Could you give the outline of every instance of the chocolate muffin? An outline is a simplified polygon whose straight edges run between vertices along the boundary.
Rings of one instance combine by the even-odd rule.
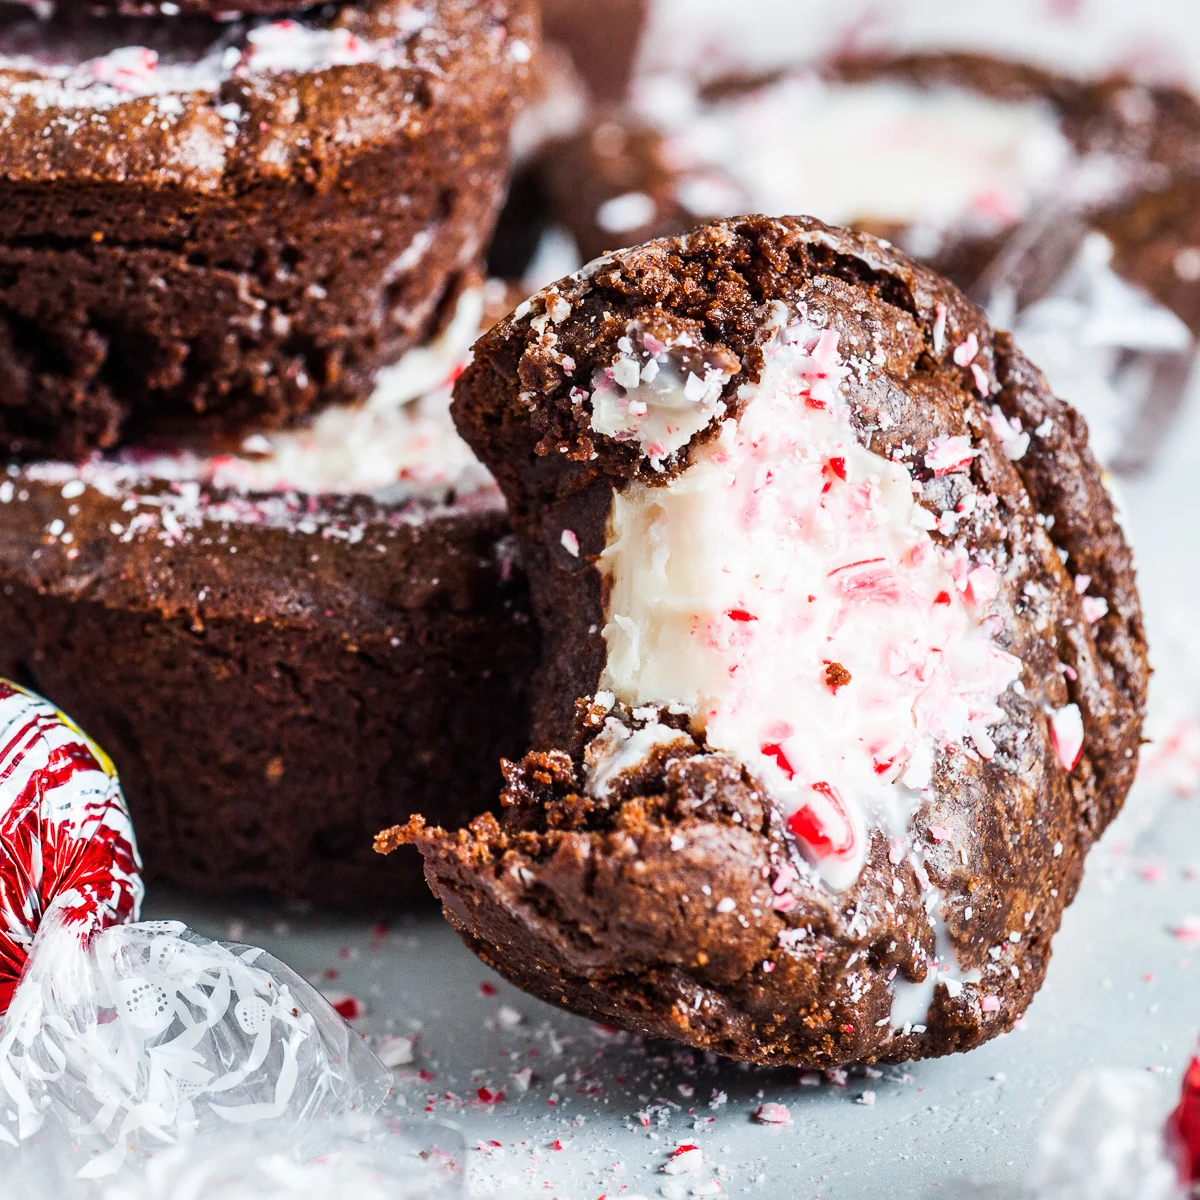
[[[76,458],[96,447],[202,427],[220,432],[281,425],[323,404],[349,403],[368,395],[376,371],[433,334],[441,307],[477,267],[503,194],[511,127],[530,68],[537,28],[530,0],[366,0],[316,9],[297,20],[220,24],[179,16],[154,20],[62,16],[43,22],[18,7],[0,17],[0,193],[7,219],[0,245],[0,454]]]
[[[1173,174],[1200,166],[1200,105],[1182,90],[1147,87],[1116,77],[1094,82],[1071,79],[1030,65],[963,53],[933,52],[896,57],[841,60],[755,79],[729,78],[700,87],[676,76],[646,82],[634,103],[598,116],[591,127],[546,155],[544,166],[551,195],[586,259],[613,247],[688,230],[700,221],[741,211],[806,212],[885,236],[954,277],[961,286],[975,286],[1008,232],[1050,208],[1055,219],[1165,184]]]
[[[755,80],[726,79],[702,89],[676,78],[642,82],[637,103],[597,119],[588,130],[543,156],[542,173],[549,209],[567,224],[589,257],[612,245],[683,231],[705,216],[737,211],[804,212],[886,236],[960,284],[1042,369],[1057,394],[1085,410],[1100,459],[1120,474],[1136,474],[1150,465],[1180,406],[1195,356],[1200,279],[1191,269],[1191,223],[1180,195],[1200,165],[1200,105],[1184,90],[1148,87],[1115,77],[1083,82],[1021,63],[963,54],[927,53],[900,57],[844,60]]]
[[[379,850],[414,842],[448,917],[483,960],[532,993],[595,1019],[756,1063],[819,1066],[906,1059],[967,1049],[1013,1026],[1042,982],[1057,925],[1079,882],[1086,852],[1121,806],[1136,767],[1147,676],[1144,635],[1130,557],[1078,416],[1052,395],[1038,371],[952,284],[872,237],[801,218],[742,217],[602,258],[534,298],[482,338],[456,390],[454,418],[503,488],[528,567],[544,648],[535,690],[532,754],[505,767],[504,811],[451,833],[418,819],[379,835]]]
[[[43,461],[0,471],[0,672],[56,697],[107,747],[122,775],[149,876],[215,894],[251,888],[325,904],[393,905],[427,899],[416,862],[397,875],[370,852],[371,837],[379,827],[420,810],[459,822],[487,807],[500,787],[499,759],[527,746],[527,679],[538,650],[526,590],[499,492],[454,430],[449,417],[449,377],[479,330],[478,291],[467,293],[446,336],[386,371],[364,409],[327,409],[305,430],[252,435],[232,454],[191,446],[138,446],[76,463]]]

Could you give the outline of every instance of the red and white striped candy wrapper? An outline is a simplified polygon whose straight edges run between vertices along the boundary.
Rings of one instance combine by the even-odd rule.
[[[234,1127],[263,1126],[274,1138],[295,1138],[316,1119],[374,1112],[387,1096],[391,1075],[312,985],[260,949],[205,939],[176,921],[136,922],[143,894],[133,829],[115,771],[107,756],[61,713],[39,698],[0,680],[0,1065],[0,1194],[7,1195],[48,1160],[83,1179],[103,1177],[198,1136]]]
[[[82,938],[101,928],[137,919],[143,894],[139,859],[131,823],[116,773],[108,756],[62,714],[44,700],[0,680],[0,1014],[7,1009],[43,915],[54,901],[60,903],[63,922],[78,929]]]

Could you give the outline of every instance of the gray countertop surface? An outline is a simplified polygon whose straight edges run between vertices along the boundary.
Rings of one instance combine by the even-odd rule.
[[[434,912],[394,916],[380,925],[366,918],[203,903],[174,893],[152,891],[147,915],[184,918],[202,932],[263,945],[329,992],[354,996],[366,1006],[355,1026],[370,1036],[397,1034],[414,1038],[414,1063],[398,1067],[390,1110],[418,1133],[431,1121],[452,1121],[464,1134],[466,1193],[471,1196],[605,1198],[641,1196],[741,1195],[841,1198],[953,1195],[976,1184],[1013,1189],[1026,1180],[1048,1108],[1064,1086],[1090,1067],[1126,1067],[1151,1074],[1165,1113],[1200,1029],[1200,942],[1187,935],[1187,917],[1200,913],[1200,801],[1184,797],[1200,764],[1200,690],[1195,633],[1200,558],[1193,447],[1200,445],[1200,406],[1192,402],[1150,475],[1117,486],[1135,546],[1157,668],[1144,770],[1125,811],[1091,857],[1081,892],[1057,936],[1047,983],[1017,1030],[967,1055],[821,1081],[794,1070],[753,1070],[601,1028],[532,1000],[484,968]],[[665,1175],[660,1168],[681,1143],[702,1148],[702,1169],[696,1174]],[[766,1100],[788,1106],[791,1123],[768,1127],[753,1118]]]

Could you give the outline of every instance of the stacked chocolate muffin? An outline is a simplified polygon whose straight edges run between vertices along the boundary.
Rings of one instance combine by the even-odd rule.
[[[449,386],[481,324],[481,262],[507,182],[512,124],[527,88],[539,37],[532,0],[364,0],[281,15],[279,3],[250,0],[232,20],[222,4],[63,6],[46,20],[19,6],[0,14],[0,196],[7,218],[0,246],[0,450],[10,462],[0,485],[0,672],[57,698],[111,750],[124,779],[150,875],[217,891],[258,885],[286,895],[355,903],[404,898],[419,881],[375,866],[370,833],[420,807],[466,817],[494,796],[499,755],[523,748],[526,680],[535,640],[499,494],[449,423]]]

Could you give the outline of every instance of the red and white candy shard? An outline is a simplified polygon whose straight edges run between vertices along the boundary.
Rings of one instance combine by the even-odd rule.
[[[64,922],[84,938],[99,929],[137,918],[143,894],[139,861],[132,826],[116,774],[106,755],[46,701],[0,680],[0,1014],[7,1009],[41,921],[51,904],[56,902]]]
[[[681,705],[710,750],[724,751],[747,765],[773,794],[802,853],[827,886],[839,891],[853,885],[863,865],[869,828],[902,836],[939,759],[952,746],[992,759],[994,729],[1004,718],[999,698],[1021,674],[1021,662],[994,643],[990,617],[1000,582],[992,563],[932,541],[932,515],[914,502],[914,480],[907,466],[868,451],[852,428],[846,391],[853,381],[834,332],[777,304],[760,383],[743,387],[741,416],[724,421],[717,437],[694,450],[688,467],[661,487],[635,481],[614,494],[602,571],[610,584],[603,689],[631,707]],[[679,736],[653,724],[623,738],[610,719],[604,742],[588,759],[589,785],[597,795],[651,746]],[[930,470],[967,471],[976,452],[967,438],[956,436],[930,448]],[[717,407],[705,385],[694,402],[695,418]],[[673,421],[686,402],[686,394],[663,404]],[[652,407],[642,418],[644,429],[658,418]],[[1070,736],[1060,719],[1055,738]]]

